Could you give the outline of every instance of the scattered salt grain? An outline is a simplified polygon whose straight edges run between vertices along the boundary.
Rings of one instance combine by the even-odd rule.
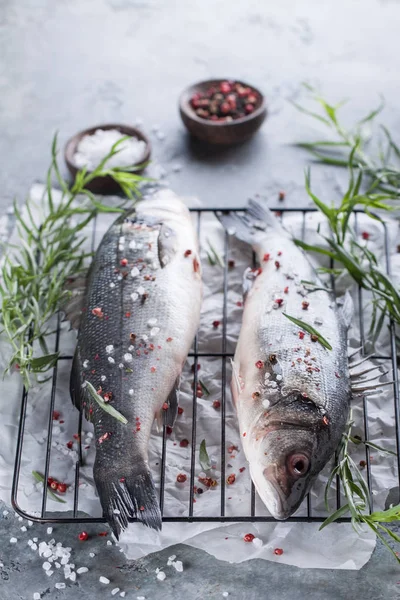
[[[183,563],[181,561],[177,561],[173,563],[173,565],[177,572],[183,572]]]
[[[26,532],[27,530],[26,526],[23,526],[20,528],[22,532]]]
[[[18,519],[19,522],[22,522],[23,520],[24,519],[20,516]]]
[[[132,362],[133,358],[131,354],[130,353],[126,353],[125,352],[124,357],[125,362]]]
[[[109,539],[107,542],[108,547],[109,546],[113,545],[112,544],[112,543]]]
[[[120,594],[120,597],[124,598],[126,594],[125,590],[124,592],[123,590]]]
[[[110,288],[114,288],[115,287],[115,283],[113,282],[112,281],[109,285]]]
[[[101,376],[101,380],[103,383],[106,379],[106,376],[104,375]]]
[[[137,600],[145,600],[145,596],[137,596]]]
[[[57,569],[59,569],[61,566],[62,565],[58,562],[55,562],[54,564]]]
[[[17,538],[13,537],[11,538],[10,539],[10,543],[17,543],[18,539],[17,541]]]
[[[117,594],[120,590],[121,589],[117,587],[115,588],[111,591],[111,595],[113,595],[113,596]]]
[[[136,247],[136,242],[137,241],[133,240],[129,243],[129,248],[131,249],[135,249]]]
[[[2,516],[6,516],[10,513],[8,512],[10,511],[4,510],[2,514],[4,515]]]
[[[89,569],[86,567],[81,567],[77,569],[76,573],[78,574],[82,574],[88,572]]]
[[[103,576],[100,576],[99,578],[99,582],[105,584],[109,584],[110,582],[111,581],[107,578]]]
[[[47,534],[50,535],[52,534],[53,530],[53,528],[52,527],[48,527],[47,530]]]
[[[75,165],[79,168],[87,167],[89,171],[93,170],[99,165],[106,155],[110,153],[112,146],[126,136],[116,129],[103,130],[98,128],[92,135],[86,135],[80,140],[73,158]],[[131,137],[118,144],[118,152],[107,161],[107,168],[116,167],[126,167],[131,166],[143,160],[146,149],[146,143],[142,140],[136,137]]]
[[[261,539],[256,537],[255,537],[252,542],[255,547],[260,548],[263,546],[263,543]]]
[[[117,515],[121,514],[120,511],[121,510],[115,509],[113,510],[113,514],[117,514]]]
[[[45,561],[42,566],[42,568],[46,571],[51,569],[51,565],[50,562],[46,561]]]
[[[86,369],[87,369],[89,365],[89,361],[86,359],[83,363],[83,368]]]
[[[150,331],[150,335],[151,337],[155,337],[160,331],[160,328],[158,327],[153,327]]]
[[[157,579],[161,580],[159,581],[164,581],[166,579],[166,575],[163,571],[159,571],[157,574]]]
[[[108,358],[108,361],[110,364],[114,364],[115,362],[115,361],[110,355]]]
[[[155,326],[157,322],[157,318],[152,318],[148,320],[147,324],[150,328],[151,327]]]
[[[95,557],[95,553],[91,552],[90,554],[89,552],[89,556],[92,558]]]
[[[106,352],[107,354],[111,354],[113,352],[114,348],[114,346],[112,345],[107,345],[106,348]]]
[[[70,581],[75,582],[76,580],[76,573],[74,572],[73,571],[69,577]]]
[[[38,542],[38,538],[36,537],[34,537],[33,540],[33,542],[37,543]]]
[[[53,570],[50,570],[46,571],[46,574],[48,577],[53,576],[51,575],[55,572]]]
[[[229,595],[229,593],[227,592],[223,592],[222,595],[224,597],[228,597]]]
[[[124,369],[124,364],[123,363],[119,363],[119,365],[118,365],[120,369]]]
[[[173,561],[176,559],[176,555],[171,555],[168,559],[168,566],[172,565]]]
[[[145,290],[143,286],[139,286],[137,290],[137,293],[141,296],[145,294]]]
[[[56,583],[55,586],[56,589],[64,589],[66,588],[66,584],[62,582],[63,583]]]
[[[130,396],[133,396],[134,394],[134,390],[132,389],[130,389],[128,393],[129,393]]]
[[[139,296],[138,293],[135,292],[131,294],[131,297],[132,301],[136,301],[137,300]]]
[[[138,268],[136,267],[132,268],[132,269],[130,273],[132,278],[134,278],[138,276],[139,274],[140,273]]]
[[[37,592],[36,591],[33,595],[33,600],[40,600],[41,596],[41,594]]]

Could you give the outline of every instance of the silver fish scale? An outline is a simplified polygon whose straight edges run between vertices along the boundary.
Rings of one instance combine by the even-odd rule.
[[[84,370],[84,377],[97,389],[112,393],[112,406],[128,419],[129,424],[125,426],[103,411],[96,402],[92,402],[92,419],[94,423],[97,441],[97,461],[104,452],[104,459],[111,462],[124,450],[129,461],[134,458],[128,448],[134,445],[135,453],[144,454],[155,413],[165,396],[166,387],[173,385],[176,375],[171,354],[165,352],[166,340],[165,333],[168,329],[167,292],[162,293],[158,280],[162,270],[157,253],[157,241],[160,227],[130,227],[125,224],[116,226],[106,234],[96,258],[89,282],[89,292],[84,320],[80,329],[78,344],[82,361],[89,360],[88,369]],[[149,320],[156,318],[161,330],[154,337],[150,337],[153,327],[148,326]],[[99,317],[91,313],[95,308],[100,308],[103,314]],[[119,240],[125,238],[124,249],[120,248]],[[133,278],[131,272],[134,267],[139,271]],[[106,347],[112,345],[114,350],[107,354]],[[135,343],[131,342],[131,333],[136,335]],[[132,300],[133,293],[139,294],[137,300]],[[135,248],[129,248],[132,241],[136,242]],[[138,435],[136,424],[140,427],[141,436]],[[127,266],[120,265],[125,258]],[[132,360],[124,359],[127,353]],[[149,410],[149,403],[155,406]],[[106,433],[107,439],[101,439]]]
[[[295,248],[279,255],[277,250],[282,244],[282,240],[272,239],[267,246],[272,249],[269,260],[263,262],[263,272],[257,278],[255,285],[265,299],[265,309],[260,318],[259,340],[261,353],[260,360],[268,362],[270,355],[277,363],[273,369],[278,375],[278,379],[267,375],[265,382],[266,388],[273,394],[285,396],[294,391],[299,392],[310,399],[320,408],[333,416],[347,413],[350,391],[350,384],[347,354],[347,341],[344,324],[335,301],[329,293],[321,290],[308,294],[300,280],[316,280],[315,273],[302,253]],[[314,327],[332,346],[332,350],[325,349],[319,342],[313,342],[309,333],[305,332],[299,327],[287,319],[283,313],[297,318]],[[303,309],[303,302],[308,302],[308,307]],[[275,261],[279,261],[279,267],[275,267]]]

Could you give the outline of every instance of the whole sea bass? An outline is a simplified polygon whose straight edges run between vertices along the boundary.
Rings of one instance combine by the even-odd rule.
[[[106,233],[96,253],[90,270],[71,376],[71,397],[77,407],[83,406],[87,418],[94,423],[96,446],[94,478],[105,516],[117,537],[133,517],[156,529],[161,528],[161,514],[148,463],[148,443],[153,422],[156,417],[161,422],[165,413],[167,425],[173,425],[177,413],[180,375],[199,323],[201,299],[201,275],[197,240],[188,209],[176,196],[162,192],[151,199],[140,202],[135,209],[119,218]],[[126,419],[125,423],[104,410],[102,402],[119,412]]]
[[[347,348],[347,332],[352,316],[352,301],[348,294],[340,307],[330,293],[321,289],[308,294],[300,280],[312,281],[323,287],[310,263],[270,211],[251,201],[246,215],[242,217],[232,213],[220,215],[220,219],[230,233],[251,244],[257,255],[260,268],[249,272],[244,279],[247,290],[241,330],[234,359],[232,389],[239,422],[241,438],[253,481],[260,496],[271,514],[278,519],[286,519],[297,509],[319,473],[337,448],[346,424],[351,393]],[[321,344],[320,340],[289,320],[285,313],[310,325],[332,346],[331,351]]]

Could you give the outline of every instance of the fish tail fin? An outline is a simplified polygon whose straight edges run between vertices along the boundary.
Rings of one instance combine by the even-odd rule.
[[[156,530],[160,530],[162,525],[162,518],[155,487],[149,470],[144,466],[142,470],[120,477],[113,475],[99,478],[95,476],[96,485],[103,510],[104,516],[107,520],[117,540],[121,532],[127,528],[129,522],[136,519],[145,525]]]
[[[229,212],[218,211],[217,217],[226,230],[228,234],[233,235],[242,241],[251,245],[254,247],[260,245],[268,236],[267,230],[269,228],[275,231],[285,231],[280,222],[267,207],[256,201],[250,199],[247,209],[245,213]]]

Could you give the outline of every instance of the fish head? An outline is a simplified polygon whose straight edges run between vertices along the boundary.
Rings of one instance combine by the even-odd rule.
[[[315,404],[304,399],[301,395],[295,394],[288,397],[282,402],[261,414],[248,434],[246,454],[249,461],[250,473],[258,493],[273,517],[279,520],[287,519],[297,510],[318,475],[338,445],[338,439],[332,440],[329,429],[329,421]]]

